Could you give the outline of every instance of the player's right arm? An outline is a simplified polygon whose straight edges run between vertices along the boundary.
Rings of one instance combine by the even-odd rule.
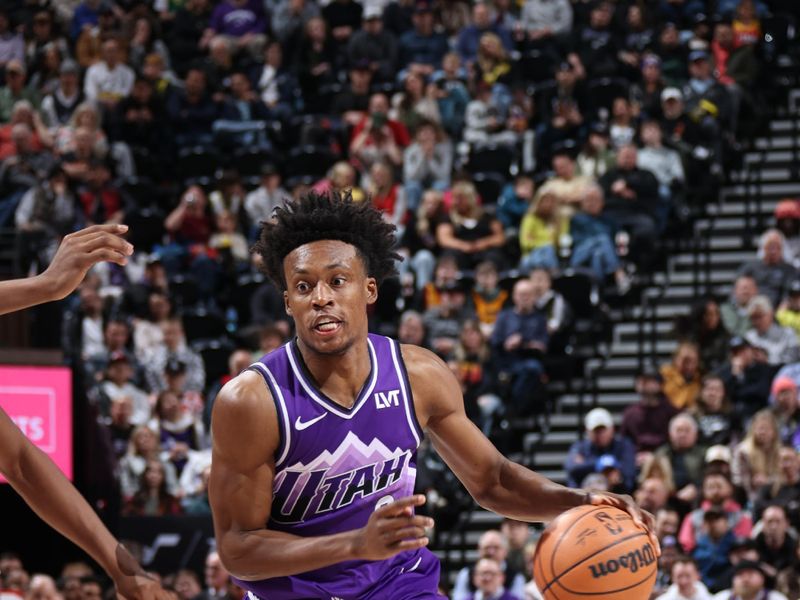
[[[241,580],[258,580],[297,574],[325,567],[347,560],[382,560],[403,551],[427,545],[424,528],[431,525],[430,518],[412,515],[412,508],[424,503],[424,495],[401,499],[374,512],[364,528],[325,536],[303,537],[268,529],[275,469],[274,456],[279,444],[279,432],[276,408],[264,381],[258,373],[246,371],[223,387],[215,401],[212,416],[212,464],[209,485],[209,496],[220,557],[227,570]]]

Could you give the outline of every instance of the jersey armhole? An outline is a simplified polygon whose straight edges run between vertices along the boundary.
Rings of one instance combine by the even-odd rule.
[[[393,339],[389,338],[392,356],[406,403],[406,415],[409,426],[419,446],[424,437],[424,432],[420,426],[416,413],[414,403],[413,394],[405,364],[402,355],[401,348],[399,342]]]
[[[266,366],[261,363],[255,363],[245,369],[260,373],[270,392],[276,411],[279,433],[279,443],[274,455],[275,465],[276,470],[280,467],[287,458],[291,441],[291,432],[289,421],[288,413],[283,396],[272,373]]]

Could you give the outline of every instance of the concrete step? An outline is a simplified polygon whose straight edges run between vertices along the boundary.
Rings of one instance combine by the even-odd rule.
[[[599,405],[608,408],[612,413],[621,411],[628,406],[637,401],[638,397],[631,386],[631,392],[616,392],[603,394],[598,398]],[[559,399],[559,405],[562,410],[577,409],[579,405],[578,397],[575,395],[566,395]],[[589,409],[592,402],[591,396],[588,393],[584,399],[584,409]]]

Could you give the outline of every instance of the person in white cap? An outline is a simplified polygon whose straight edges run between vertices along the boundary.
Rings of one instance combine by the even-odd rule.
[[[608,410],[599,407],[593,409],[586,414],[584,421],[587,437],[574,443],[570,449],[566,464],[566,468],[570,485],[578,486],[587,475],[594,472],[597,459],[604,455],[613,455],[617,461],[622,474],[625,488],[630,491],[634,488],[636,471],[635,460],[635,447],[629,439],[615,435],[615,428],[612,417]]]

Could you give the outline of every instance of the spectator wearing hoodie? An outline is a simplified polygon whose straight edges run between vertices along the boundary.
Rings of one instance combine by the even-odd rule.
[[[694,559],[687,557],[679,557],[672,563],[671,576],[672,583],[665,593],[658,597],[658,600],[711,600],[711,595],[703,582],[701,581],[699,569]]]

